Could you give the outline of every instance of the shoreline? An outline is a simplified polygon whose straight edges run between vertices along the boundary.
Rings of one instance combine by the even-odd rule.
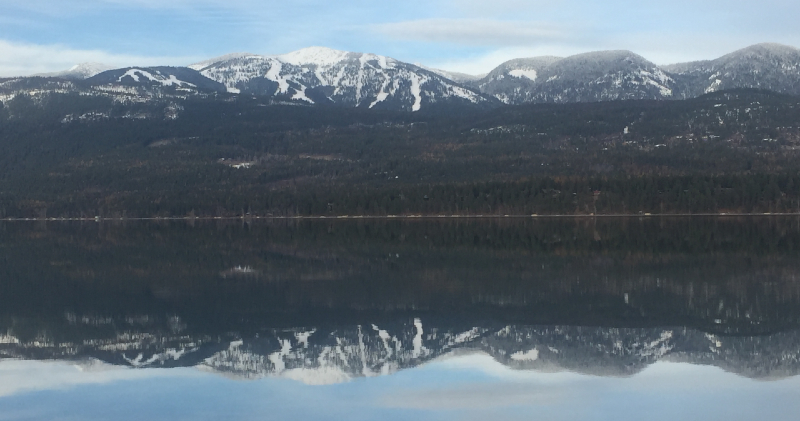
[[[652,213],[636,214],[601,214],[595,215],[545,214],[515,215],[373,215],[305,216],[241,216],[219,217],[197,217],[193,216],[175,217],[113,217],[57,218],[53,217],[41,218],[0,218],[0,222],[100,222],[109,221],[113,222],[128,221],[190,221],[241,220],[247,221],[258,220],[408,220],[431,219],[564,219],[627,218],[714,217],[780,217],[795,216],[800,217],[800,212],[796,213],[714,213],[656,214]]]

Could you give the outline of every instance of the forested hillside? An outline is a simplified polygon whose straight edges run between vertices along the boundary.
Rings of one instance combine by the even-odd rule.
[[[144,103],[118,103],[108,98],[65,94],[16,97],[0,108],[0,207],[2,217],[116,217],[278,215],[497,214],[551,214],[797,212],[800,208],[800,98],[762,91],[734,89],[684,101],[621,101],[579,104],[506,106],[488,111],[442,107],[414,113],[318,106],[276,105],[258,97],[157,99]]]

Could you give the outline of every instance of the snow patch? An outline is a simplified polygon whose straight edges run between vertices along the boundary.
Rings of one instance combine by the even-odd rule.
[[[286,369],[286,365],[283,358],[291,354],[291,342],[288,340],[281,340],[282,345],[281,350],[273,353],[268,356],[268,360],[274,365],[274,370],[276,374],[280,374]]]
[[[123,78],[127,77],[131,77],[135,82],[139,82],[139,75],[136,73],[141,71],[136,69],[132,69],[130,70],[129,70],[124,74],[118,78],[117,82],[121,82]]]
[[[705,94],[709,93],[716,92],[720,87],[722,83],[722,80],[718,79],[716,79],[709,87],[705,89]]]
[[[516,78],[526,78],[534,82],[537,78],[537,71],[533,69],[517,69],[509,71],[508,74]]]
[[[453,339],[453,344],[459,344],[467,342],[472,340],[479,336],[481,332],[481,328],[476,327],[475,328],[457,335]]]
[[[282,93],[287,93],[290,86],[288,82],[285,78],[281,77],[282,63],[277,60],[270,68],[264,77],[269,80],[276,81],[279,85],[278,89],[275,94]]]
[[[303,332],[299,332],[295,334],[295,337],[298,343],[298,345],[303,346],[303,348],[308,348],[308,341],[310,336],[316,332],[316,329],[312,329],[314,330]]]
[[[479,99],[478,95],[464,88],[457,86],[451,86],[451,93],[455,96],[461,98],[466,99],[473,103],[478,103]]]
[[[373,330],[377,331],[379,337],[382,341],[385,349],[387,353],[387,359],[391,357],[393,353],[393,349],[390,347],[389,343],[390,339],[392,339],[388,332],[384,330],[379,329],[377,325],[372,325]]]
[[[413,73],[409,73],[409,78],[411,82],[411,93],[415,100],[411,110],[415,112],[420,110],[422,101],[421,92],[421,85],[419,76]]]
[[[513,360],[518,361],[536,361],[539,356],[539,351],[535,348],[527,351],[519,351],[513,354],[509,357]]]
[[[151,81],[159,83],[164,86],[181,86],[185,85],[193,87],[196,87],[196,85],[177,79],[174,75],[169,75],[167,78],[160,74],[154,74],[144,70],[138,69],[130,69],[118,78],[117,82],[121,82],[126,77],[131,77],[136,82],[140,82],[140,77],[144,77]]]
[[[422,356],[426,353],[427,349],[423,347],[422,341],[423,335],[423,329],[421,319],[417,318],[414,321],[414,325],[416,329],[416,334],[412,341],[412,347],[413,345],[412,354],[412,358],[418,358]]]
[[[314,104],[314,101],[307,97],[305,92],[306,90],[306,86],[302,85],[300,90],[296,90],[296,92],[292,97],[293,100],[301,100]]]
[[[369,108],[372,108],[377,104],[387,99],[389,95],[386,91],[386,89],[392,80],[387,76],[385,74],[385,78],[384,82],[381,87],[381,91],[378,94],[375,101],[374,101],[370,104]]]

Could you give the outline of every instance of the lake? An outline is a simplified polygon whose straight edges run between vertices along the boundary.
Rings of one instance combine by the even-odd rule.
[[[795,420],[800,404],[800,217],[675,217],[368,220],[0,222],[0,420],[280,419],[417,420],[632,420],[637,419]]]

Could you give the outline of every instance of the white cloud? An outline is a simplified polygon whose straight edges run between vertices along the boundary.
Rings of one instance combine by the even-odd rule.
[[[380,403],[386,407],[421,410],[450,410],[479,409],[483,410],[513,406],[537,406],[547,404],[552,404],[563,399],[562,390],[550,390],[541,385],[521,384],[475,384],[466,386],[440,390],[421,390],[409,392],[402,392],[395,395],[386,396]]]
[[[418,20],[379,24],[372,26],[374,30],[395,39],[431,42],[441,42],[466,45],[495,45],[510,46],[529,45],[564,38],[566,33],[563,29],[551,24],[542,22],[508,21],[489,19],[424,19]]]
[[[110,53],[99,50],[80,50],[58,45],[23,44],[0,40],[0,76],[20,76],[65,70],[70,68],[76,64],[87,62],[97,62],[119,67],[134,66],[163,65],[183,65],[200,60],[200,57],[153,57]]]
[[[180,376],[185,377],[197,377],[205,374],[193,369],[132,369],[114,366],[96,361],[88,361],[78,364],[61,361],[37,361],[7,360],[0,363],[0,398],[28,392],[48,390],[63,390],[82,385],[93,384],[106,384],[126,380],[138,380],[151,378],[172,377]]]

